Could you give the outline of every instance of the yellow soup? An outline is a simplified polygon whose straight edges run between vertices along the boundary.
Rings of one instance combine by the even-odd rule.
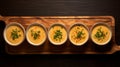
[[[70,40],[75,44],[79,44],[78,45],[86,41],[87,40],[89,35],[87,30],[84,26],[80,25],[81,26],[75,25],[77,26],[72,27],[69,33]]]
[[[55,25],[57,26],[53,26],[49,31],[49,37],[52,42],[56,43],[60,43],[65,41],[67,37],[67,33],[64,27],[57,25],[59,26]]]
[[[37,26],[34,26],[30,27],[27,33],[28,38],[30,41],[31,42],[34,44],[40,44],[46,39],[46,35],[45,31],[42,27],[35,25]]]
[[[9,42],[13,44],[17,44],[21,42],[24,38],[24,34],[22,29],[18,26],[11,26],[7,28],[6,31],[6,37]]]
[[[103,43],[107,42],[110,38],[111,36],[111,32],[108,27],[107,27],[103,25],[98,25],[100,26],[96,26],[92,31],[92,35],[91,33],[92,39],[93,41],[97,43]]]

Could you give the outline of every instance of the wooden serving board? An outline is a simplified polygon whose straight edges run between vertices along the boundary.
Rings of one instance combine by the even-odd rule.
[[[6,43],[6,52],[9,54],[113,54],[115,52],[120,50],[120,46],[117,45],[115,41],[115,21],[113,17],[111,16],[2,16],[4,17],[0,17],[0,21],[1,20],[5,21],[6,25],[12,22],[16,22],[22,24],[24,26],[25,30],[29,24],[30,26],[30,24],[35,22],[43,24],[47,29],[51,26],[50,25],[57,22],[57,23],[61,23],[65,24],[66,27],[69,31],[69,27],[74,23],[79,22],[85,23],[89,28],[90,29],[93,24],[98,22],[102,22],[106,23],[112,27],[112,30],[113,34],[112,39],[109,44],[108,44],[104,46],[99,46],[95,44],[90,40],[92,39],[89,39],[87,43],[82,46],[74,46],[74,45],[70,43],[69,38],[66,43],[60,46],[56,46],[50,43],[48,39],[46,41],[43,45],[39,46],[33,46],[28,43],[26,39],[25,40],[21,45],[17,46],[11,46]]]

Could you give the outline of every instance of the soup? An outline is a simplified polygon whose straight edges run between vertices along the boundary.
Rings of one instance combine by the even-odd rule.
[[[5,34],[8,41],[12,44],[19,44],[24,38],[24,34],[22,29],[20,29],[22,28],[16,25],[12,25],[10,26],[6,29],[6,30]]]
[[[30,42],[34,45],[38,45],[44,42],[46,38],[46,33],[44,29],[43,28],[43,27],[36,25],[34,25],[30,27],[27,32],[27,37]]]
[[[106,43],[107,42],[111,39],[111,32],[109,28],[104,25],[99,25],[93,28],[95,29],[92,30],[92,34],[91,35],[92,39],[95,43],[102,44]]]
[[[49,31],[49,38],[51,42],[55,44],[59,44],[65,42],[67,38],[67,33],[64,27],[59,25],[54,25],[56,26],[52,26]]]
[[[70,29],[69,36],[71,42],[75,45],[80,45],[86,42],[88,38],[89,34],[87,30],[84,26],[80,25],[76,25],[74,26]]]

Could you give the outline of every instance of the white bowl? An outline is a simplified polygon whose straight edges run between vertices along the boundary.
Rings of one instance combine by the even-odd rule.
[[[67,40],[67,30],[64,24],[59,23],[55,23],[53,24],[49,27],[48,34],[48,38],[50,42],[54,45],[60,45],[64,44]],[[52,40],[50,37],[51,36],[50,33],[51,28],[55,26],[59,26],[63,27],[66,32],[66,35],[64,41],[58,43],[53,41]],[[54,35],[54,34],[53,33],[53,35]]]
[[[3,33],[4,38],[7,43],[12,46],[18,46],[19,45],[24,41],[25,37],[25,30],[23,26],[19,23],[15,22],[12,22],[6,26]],[[6,36],[8,34],[12,34],[10,33],[6,33],[6,30],[11,26],[17,26],[21,28],[23,32],[23,39],[19,42],[14,44],[9,41]]]
[[[112,32],[111,28],[108,24],[101,22],[97,22],[99,23],[95,23],[92,27],[90,31],[90,35],[91,39],[95,44],[100,45],[104,45],[108,44],[111,40],[112,36]],[[103,43],[98,43],[97,40],[96,42],[92,36],[92,32],[95,27],[99,26],[100,25],[104,26],[108,28],[110,32],[110,36],[108,40],[107,41]]]
[[[69,39],[72,44],[76,46],[80,46],[83,45],[89,40],[89,30],[87,26],[83,23],[76,23],[72,25],[71,26],[69,29]],[[71,40],[70,32],[73,27],[75,27],[76,26],[83,26],[86,30],[86,31],[88,34],[85,35],[88,35],[84,41],[80,43],[75,43],[75,42]]]
[[[38,46],[43,44],[46,40],[47,39],[46,29],[44,25],[37,23],[33,23],[29,25],[26,30],[26,38],[29,44],[33,45],[34,46]],[[43,31],[44,29],[45,35],[46,37],[44,38],[43,38],[42,42],[38,43],[35,43],[31,42],[28,36],[28,30],[33,26],[37,26],[42,27]]]

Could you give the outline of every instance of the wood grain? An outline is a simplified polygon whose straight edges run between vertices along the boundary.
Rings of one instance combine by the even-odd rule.
[[[69,27],[73,24],[77,22],[81,22],[87,25],[89,28],[90,29],[93,24],[98,22],[102,22],[106,23],[112,27],[113,35],[112,39],[110,43],[104,46],[99,46],[93,43],[92,42],[89,38],[89,40],[85,45],[78,47],[71,44],[69,40],[64,44],[60,46],[55,46],[51,44],[48,40],[47,38],[46,42],[42,45],[37,47],[30,45],[27,41],[26,39],[21,45],[20,45],[16,47],[11,46],[7,44],[6,45],[6,50],[8,54],[111,54],[119,50],[120,50],[120,48],[115,42],[115,21],[113,17],[111,16],[5,16],[0,18],[5,21],[6,21],[6,24],[8,24],[12,22],[17,22],[23,25],[25,29],[32,23],[36,22],[39,23],[43,24],[47,29],[49,28],[51,24],[56,23],[56,22],[64,24],[69,31]]]

